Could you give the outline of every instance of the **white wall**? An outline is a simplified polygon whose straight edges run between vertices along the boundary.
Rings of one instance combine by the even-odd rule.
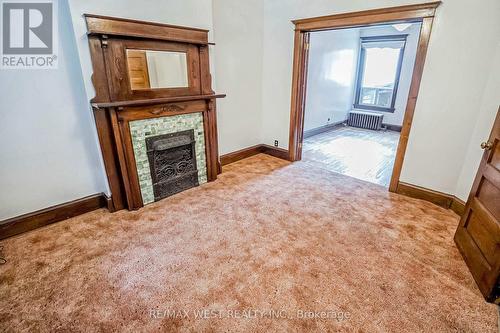
[[[55,70],[0,70],[0,77],[0,142],[0,216],[1,220],[101,192],[104,188],[98,150],[94,138],[94,126],[87,106],[88,102],[85,92],[68,6],[65,2],[59,1],[59,67]]]
[[[386,112],[382,112],[384,116],[383,124],[388,124],[400,126],[402,125],[408,97],[412,77],[420,31],[421,23],[415,23],[403,31],[400,32],[390,25],[379,26],[364,28],[360,30],[360,37],[378,36],[402,34],[408,34],[403,57],[399,83],[396,96],[395,107],[394,113]],[[370,110],[362,110],[366,112]]]
[[[307,86],[304,125],[305,131],[329,124],[342,122],[347,119],[347,115],[352,108],[354,95],[359,47],[359,41],[360,33],[359,29],[344,29],[311,33],[310,40]]]
[[[428,57],[422,80],[421,92],[418,99],[413,124],[401,177],[403,181],[448,193],[455,194],[463,165],[467,158],[465,151],[469,145],[480,107],[488,76],[494,65],[494,56],[500,32],[500,0],[486,0],[478,2],[460,0],[445,2],[438,12],[430,43]]]
[[[463,166],[460,174],[455,192],[456,196],[465,201],[466,201],[471,187],[479,166],[483,151],[480,147],[480,143],[487,140],[490,134],[500,103],[500,42],[498,42],[495,55],[492,54],[493,63],[493,67],[489,75],[488,81],[483,95],[481,104],[476,108],[477,118],[473,132],[467,148]]]
[[[430,42],[427,60],[409,142],[401,176],[402,181],[453,194],[455,190],[465,157],[464,150],[469,145],[488,74],[493,64],[493,56],[500,31],[500,0],[471,1],[467,0],[445,0],[438,10]],[[271,144],[278,139],[281,147],[288,148],[288,137],[291,87],[293,44],[293,28],[292,19],[416,3],[421,1],[374,0],[369,2],[361,0],[318,0],[313,2],[304,0],[267,0],[264,5],[263,112],[263,143]]]
[[[263,8],[264,0],[245,1],[223,0],[213,0],[213,8],[215,45],[215,86],[219,92],[227,93],[227,98],[218,100],[218,127],[220,145],[219,149],[221,154],[227,153],[262,143],[261,132],[262,106],[262,66],[263,18]]]

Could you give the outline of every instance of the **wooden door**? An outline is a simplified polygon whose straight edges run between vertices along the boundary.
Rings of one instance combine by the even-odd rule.
[[[500,287],[499,283],[500,265],[500,111],[499,109],[489,140],[480,144],[484,151],[483,157],[470,194],[466,206],[465,210],[455,235],[455,242],[470,270],[480,290],[488,302],[500,303]]]

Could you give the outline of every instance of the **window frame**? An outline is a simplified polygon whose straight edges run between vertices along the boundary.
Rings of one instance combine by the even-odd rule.
[[[366,37],[360,37],[360,47],[359,54],[358,71],[356,79],[354,108],[357,109],[386,112],[395,113],[395,105],[401,72],[404,55],[408,34],[400,34],[398,35],[372,36]],[[400,50],[392,94],[391,104],[390,107],[384,107],[364,104],[360,103],[362,83],[364,77],[364,73],[366,54],[366,49],[362,47],[364,42],[376,42],[378,41],[382,42],[393,41],[402,41],[403,45]]]

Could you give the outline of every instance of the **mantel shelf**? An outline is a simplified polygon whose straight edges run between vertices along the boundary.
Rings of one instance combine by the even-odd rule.
[[[201,100],[206,100],[226,97],[226,94],[210,94],[206,95],[182,96],[159,98],[140,100],[132,100],[111,102],[91,103],[92,107],[99,109],[100,108],[121,107],[132,106],[141,106],[157,104],[167,103],[188,101]]]

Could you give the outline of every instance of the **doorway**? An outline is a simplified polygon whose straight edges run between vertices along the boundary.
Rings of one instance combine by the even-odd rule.
[[[302,160],[341,174],[389,187],[409,92],[421,26],[421,22],[386,24],[310,32],[308,44],[307,81],[304,111],[304,128],[302,150]]]
[[[441,2],[433,2],[424,4],[403,6],[312,18],[294,20],[295,28],[293,73],[292,80],[292,93],[290,123],[289,152],[289,160],[294,161],[301,160],[303,153],[305,116],[307,96],[307,86],[309,53],[311,34],[316,32],[332,30],[390,25],[419,24],[419,35],[408,93],[394,160],[394,166],[390,177],[389,190],[393,192],[397,190],[417,98],[435,11]],[[375,92],[363,91],[363,88],[371,88],[360,86],[356,91],[355,106],[362,110],[363,104],[374,104],[387,106],[393,100],[386,91]]]

